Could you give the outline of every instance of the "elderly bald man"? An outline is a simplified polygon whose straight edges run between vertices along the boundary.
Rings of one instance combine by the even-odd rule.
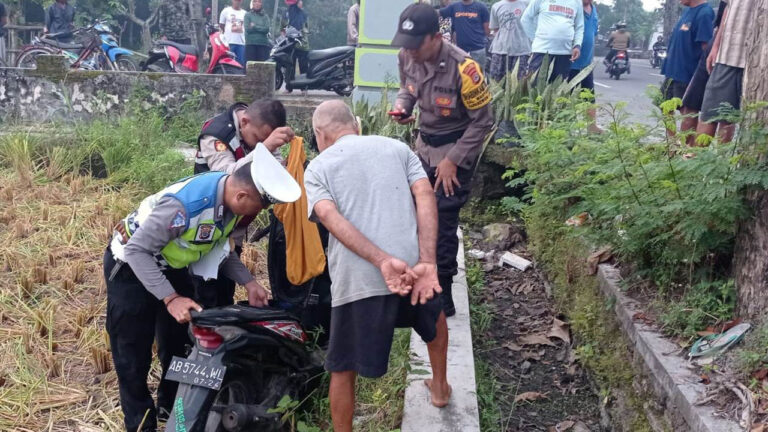
[[[352,432],[356,375],[377,379],[386,373],[393,335],[395,327],[413,327],[427,344],[434,377],[426,381],[434,406],[443,407],[448,404],[451,392],[446,376],[448,331],[438,294],[440,290],[436,267],[437,209],[434,192],[419,159],[404,143],[381,136],[358,136],[358,125],[350,109],[341,101],[328,101],[318,106],[313,117],[313,126],[320,153],[308,166],[304,177],[310,218],[323,224],[331,234],[328,251],[332,298],[330,341],[325,368],[331,373],[330,398],[333,425],[336,432]]]

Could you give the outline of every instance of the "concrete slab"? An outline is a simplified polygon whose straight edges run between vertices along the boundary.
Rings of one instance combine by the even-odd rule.
[[[679,350],[678,346],[660,335],[656,329],[641,322],[636,322],[632,317],[638,312],[643,312],[637,302],[625,295],[619,287],[620,276],[617,269],[610,265],[600,264],[598,271],[599,284],[604,297],[616,299],[614,309],[623,331],[635,352],[635,357],[641,359],[653,388],[659,397],[666,401],[667,410],[684,419],[691,432],[737,432],[743,430],[737,423],[713,416],[713,408],[705,406],[694,406],[695,402],[701,399],[706,390],[706,386],[700,383],[700,377],[690,368],[685,358],[672,354]]]
[[[452,289],[453,297],[457,312],[455,316],[448,319],[449,335],[448,362],[448,380],[453,389],[451,403],[441,410],[431,404],[430,394],[423,381],[432,375],[426,345],[416,333],[412,332],[410,345],[411,349],[411,372],[408,377],[408,385],[406,389],[403,421],[401,428],[401,432],[479,432],[479,414],[477,402],[476,385],[469,312],[468,289],[466,278],[463,242],[460,241],[460,248],[458,254],[459,272],[454,279]]]

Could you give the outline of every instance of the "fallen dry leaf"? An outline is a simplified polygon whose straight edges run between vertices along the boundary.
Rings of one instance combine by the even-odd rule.
[[[706,385],[708,385],[712,382],[707,374],[703,374],[701,375],[700,376],[700,382]]]
[[[503,344],[503,347],[509,349],[509,350],[517,352],[522,350],[522,347],[512,342],[507,342]]]
[[[756,371],[752,373],[752,377],[756,379],[757,380],[761,381],[766,378],[767,375],[768,377],[768,368],[763,368],[761,369]]]
[[[750,430],[750,432],[764,432],[766,428],[766,424],[761,423],[759,424],[754,424]]]
[[[588,220],[589,216],[589,214],[585,212],[583,212],[568,219],[565,223],[568,226],[577,226],[575,227],[581,226]]]
[[[566,344],[570,344],[570,337],[568,328],[569,324],[566,323],[555,318],[551,330],[548,332],[547,336],[551,338],[554,337],[563,340]]]
[[[535,334],[523,336],[519,338],[518,342],[523,345],[543,345],[556,346],[546,335],[542,334]]]
[[[576,423],[572,421],[564,421],[559,423],[555,426],[549,428],[549,432],[562,432],[570,430],[574,425]]]
[[[516,396],[514,402],[517,403],[523,401],[530,402],[541,399],[546,399],[547,395],[542,393],[536,392],[525,392]]]
[[[593,275],[597,273],[598,265],[609,260],[613,257],[611,247],[604,247],[593,253],[587,258],[587,262],[589,274]]]
[[[730,321],[727,321],[722,324],[721,332],[725,332],[734,327],[737,325],[742,323],[742,319],[741,318],[737,318]]]
[[[701,337],[704,337],[716,334],[715,332],[706,330],[705,331],[701,331],[697,332],[697,335]]]

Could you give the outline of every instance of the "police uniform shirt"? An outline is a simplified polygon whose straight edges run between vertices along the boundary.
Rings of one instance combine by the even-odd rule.
[[[181,202],[172,197],[162,197],[150,214],[129,239],[124,248],[125,260],[145,288],[160,300],[176,292],[164,275],[155,258],[166,245],[183,234],[185,230],[186,220],[185,209]],[[233,250],[222,264],[219,270],[221,274],[242,285],[251,282],[254,278]],[[223,189],[227,177],[225,176],[219,181],[216,208],[221,209],[216,215],[225,226],[235,215],[228,211],[224,211],[223,200]]]
[[[437,166],[445,157],[461,168],[470,169],[482,150],[483,143],[492,129],[494,120],[491,108],[491,95],[480,66],[463,51],[451,44],[443,42],[436,62],[420,64],[410,60],[402,49],[398,55],[401,86],[396,102],[407,112],[411,113],[417,101],[420,109],[420,131],[430,135],[441,135],[465,129],[464,135],[455,143],[433,148],[418,138],[416,148],[419,156],[432,167]]]
[[[210,170],[224,172],[231,174],[238,168],[252,160],[252,155],[247,154],[246,156],[238,161],[227,144],[210,135],[207,135],[200,139],[200,152],[202,156],[206,161]],[[240,125],[236,114],[245,110],[241,109],[234,111],[232,120],[235,126],[236,132],[236,137],[241,143],[242,148],[247,153],[251,151],[242,141],[239,129]]]

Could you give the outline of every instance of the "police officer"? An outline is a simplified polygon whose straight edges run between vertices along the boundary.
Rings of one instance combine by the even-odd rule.
[[[236,103],[226,111],[206,121],[203,125],[198,141],[198,148],[194,170],[196,174],[211,171],[219,171],[230,173],[251,160],[252,150],[260,141],[271,152],[276,153],[281,146],[293,139],[294,135],[292,129],[286,126],[286,112],[282,102],[271,99],[260,99],[249,106],[242,103]],[[197,280],[195,298],[205,307],[223,306],[233,303],[236,282],[225,276],[202,284]],[[249,217],[242,220],[232,236],[235,242],[236,252],[240,255],[247,227],[253,219]]]
[[[465,52],[442,39],[437,12],[427,4],[417,3],[407,7],[400,16],[398,30],[392,42],[392,46],[401,47],[398,58],[401,85],[392,118],[403,125],[414,121],[413,110],[417,103],[420,110],[420,122],[416,150],[433,185],[437,197],[439,222],[437,264],[444,309],[447,317],[455,314],[451,291],[452,278],[457,273],[458,227],[460,209],[468,200],[472,175],[485,141],[492,129],[494,120],[490,105],[491,96],[479,64]]]
[[[152,346],[155,339],[163,377],[173,356],[183,356],[188,337],[184,323],[190,321],[190,310],[202,310],[199,304],[191,299],[191,278],[193,274],[215,276],[217,272],[234,280],[246,287],[250,305],[259,307],[267,304],[267,292],[253,277],[235,253],[230,251],[230,235],[237,224],[244,216],[255,216],[272,202],[292,202],[300,198],[301,188],[262,144],[254,150],[253,160],[229,174],[222,172],[210,172],[182,180],[144,199],[138,208],[124,219],[122,232],[117,231],[104,256],[104,274],[107,281],[107,312],[106,325],[119,386],[121,407],[125,416],[125,428],[135,432],[143,421],[143,430],[156,430],[156,417],[167,418],[177,387],[177,383],[161,380],[158,390],[156,410],[147,385],[147,378],[152,360]]]

